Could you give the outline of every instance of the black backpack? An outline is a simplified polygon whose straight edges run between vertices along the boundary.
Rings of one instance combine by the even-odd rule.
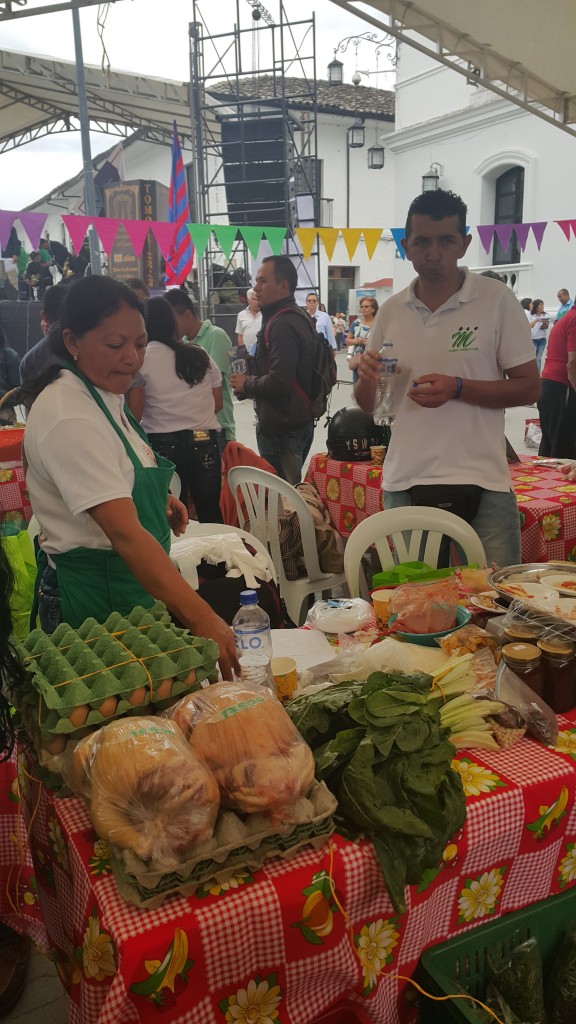
[[[312,353],[311,363],[312,369],[310,390],[307,395],[297,382],[295,386],[306,398],[310,402],[311,412],[315,422],[326,413],[329,407],[331,393],[337,379],[337,368],[333,349],[329,342],[324,335],[317,331],[308,314],[297,306],[281,310],[267,322],[264,339],[269,350],[269,333],[272,322],[279,316],[285,313],[296,314],[305,320],[309,330]]]

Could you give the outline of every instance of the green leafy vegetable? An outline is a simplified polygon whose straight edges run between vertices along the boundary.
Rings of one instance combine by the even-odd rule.
[[[440,712],[444,700],[432,692],[432,678],[421,673],[410,675],[375,672],[363,683],[353,681],[336,685],[309,696],[303,695],[291,702],[287,709],[293,721],[313,750],[318,776],[326,781],[338,799],[339,828],[351,836],[364,835],[372,839],[394,908],[399,914],[405,910],[404,885],[420,883],[424,872],[438,868],[445,844],[464,823],[465,803],[460,776],[450,768],[455,747],[448,741],[449,729],[443,727]],[[455,675],[463,675],[469,664],[463,661]]]

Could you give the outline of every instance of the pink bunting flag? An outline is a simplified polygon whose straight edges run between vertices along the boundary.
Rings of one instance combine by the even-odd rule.
[[[508,252],[510,247],[513,224],[498,224],[494,226],[494,230],[504,252]]]
[[[76,254],[79,253],[87,233],[88,228],[92,222],[92,218],[88,216],[74,215],[62,215],[62,219],[66,227]]]
[[[570,241],[570,234],[571,220],[556,220],[555,223],[557,223],[562,230],[567,240]]]
[[[94,222],[94,226],[98,234],[102,247],[109,257],[121,222],[118,218],[95,218]]]
[[[513,225],[514,230],[520,251],[523,252],[526,246],[529,232],[531,227],[530,223],[521,223]]]
[[[7,246],[12,227],[15,219],[18,215],[16,211],[0,210],[0,247],[3,248]]]
[[[478,225],[477,229],[480,239],[482,245],[486,254],[489,254],[490,249],[494,232],[494,225]]]
[[[41,213],[22,211],[18,214],[18,218],[27,235],[33,250],[37,250],[48,215],[47,213]]]
[[[139,258],[142,252],[150,227],[150,221],[128,220],[123,220],[122,224],[127,233],[133,248],[135,256]]]
[[[174,237],[177,227],[177,223],[166,222],[150,221],[149,226],[153,233],[164,259],[168,259],[174,239]]]
[[[538,250],[540,251],[543,236],[548,222],[532,222],[530,226],[531,226]]]

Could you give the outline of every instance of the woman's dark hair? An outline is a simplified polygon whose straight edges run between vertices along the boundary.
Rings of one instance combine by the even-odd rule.
[[[522,299],[521,299],[520,303],[523,309],[529,311],[532,304],[532,299],[531,299],[527,297]]]
[[[77,337],[81,337],[89,331],[95,328],[105,319],[115,314],[123,304],[137,310],[144,315],[143,305],[135,294],[128,286],[109,277],[94,275],[76,281],[67,288],[61,307],[58,328],[51,336],[50,343],[53,351],[59,363],[51,366],[38,377],[24,383],[16,397],[15,404],[24,404],[29,406],[47,386],[59,377],[62,366],[70,361],[70,355],[64,343],[63,336],[64,330],[69,330]]]
[[[364,303],[370,303],[372,307],[372,315],[375,316],[378,311],[379,307],[378,302],[375,297],[366,296],[361,299],[360,307]]]
[[[19,688],[24,683],[24,669],[11,643],[12,621],[9,599],[13,588],[13,573],[0,539],[0,762],[7,760],[11,755],[14,743],[14,730],[6,691]]]
[[[543,308],[544,306],[544,301],[541,299],[533,299],[532,304],[532,312],[533,314],[537,314],[537,310],[540,304]]]
[[[205,350],[192,343],[186,344],[178,340],[178,329],[173,307],[164,297],[153,297],[147,302],[145,317],[146,329],[149,341],[157,341],[172,349],[175,354],[175,368],[178,377],[183,380],[191,387],[200,383],[204,380],[209,367],[209,357]]]

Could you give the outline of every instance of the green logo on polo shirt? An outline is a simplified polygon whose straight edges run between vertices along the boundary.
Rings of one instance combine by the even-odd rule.
[[[473,328],[465,327],[460,327],[451,337],[452,343],[450,351],[477,351],[477,346],[472,347],[475,340],[478,327]]]

